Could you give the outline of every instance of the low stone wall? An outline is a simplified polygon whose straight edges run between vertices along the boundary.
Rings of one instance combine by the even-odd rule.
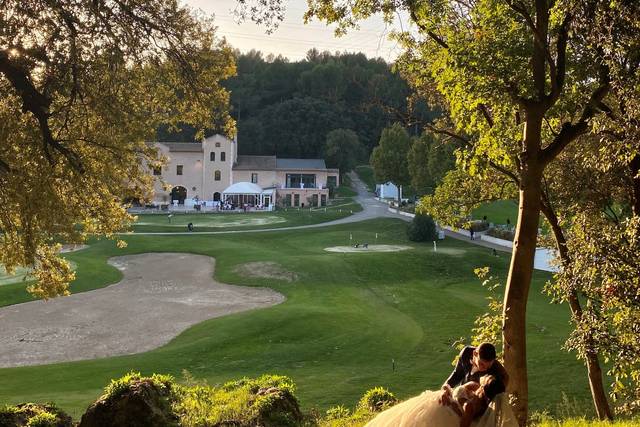
[[[509,240],[501,239],[491,236],[485,234],[481,236],[481,240],[494,244],[511,248],[513,248],[513,242]]]

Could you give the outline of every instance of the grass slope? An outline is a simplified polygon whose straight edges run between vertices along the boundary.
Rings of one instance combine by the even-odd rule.
[[[498,201],[491,202],[481,205],[480,207],[473,211],[472,215],[473,219],[483,219],[484,216],[487,216],[487,220],[492,223],[497,224],[505,225],[508,218],[512,226],[516,225],[518,214],[518,204],[517,200],[500,200]]]
[[[205,236],[127,236],[128,248],[119,251],[111,241],[95,242],[89,250],[72,254],[73,260],[79,264],[75,292],[116,282],[119,273],[105,264],[109,256],[158,251],[189,252],[210,255],[217,259],[216,279],[226,283],[270,287],[286,295],[287,301],[280,305],[203,322],[189,329],[162,348],[142,354],[71,363],[0,370],[0,402],[54,401],[75,416],[79,415],[109,381],[133,369],[148,374],[155,372],[181,376],[183,369],[212,384],[245,376],[255,377],[265,373],[289,375],[296,382],[303,406],[325,408],[338,404],[353,406],[366,389],[383,384],[403,398],[440,386],[452,368],[451,362],[456,353],[451,344],[468,334],[476,315],[485,310],[485,292],[472,272],[475,267],[488,265],[497,276],[505,277],[508,266],[508,256],[495,257],[486,249],[450,239],[440,243],[437,254],[433,252],[430,244],[412,244],[405,239],[405,223],[399,220],[380,219],[328,228],[248,234]],[[566,307],[552,305],[540,291],[549,275],[536,272],[529,303],[528,322],[531,405],[533,409],[553,409],[562,391],[582,402],[589,396],[584,370],[574,357],[559,350],[567,334],[569,318]],[[357,240],[373,242],[379,232],[378,243],[414,245],[414,249],[392,254],[334,254],[325,252],[322,248],[348,243],[349,233]],[[300,276],[293,284],[273,279],[245,278],[233,272],[237,265],[256,261],[274,261]]]

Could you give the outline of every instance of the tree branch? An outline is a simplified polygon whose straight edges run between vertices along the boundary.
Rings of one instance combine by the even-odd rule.
[[[599,110],[598,105],[610,90],[610,84],[608,80],[602,83],[593,92],[587,104],[584,108],[580,118],[576,124],[568,122],[563,124],[560,131],[551,144],[542,150],[542,160],[544,164],[547,164],[557,157],[567,145],[588,130],[588,121],[597,114]]]
[[[480,110],[488,124],[491,129],[494,125],[494,121],[488,108],[486,104],[482,103],[479,103],[477,107],[479,111]]]
[[[563,89],[566,73],[566,52],[569,33],[569,29],[572,18],[571,14],[567,13],[564,18],[560,28],[556,44],[556,58],[555,67],[551,67],[552,61],[550,62],[551,92],[548,98],[548,103],[547,108],[553,105],[559,97]]]
[[[520,181],[519,177],[514,173],[503,167],[490,160],[489,161],[489,165],[496,170],[510,178],[515,184],[519,185]]]
[[[424,24],[420,23],[416,13],[415,7],[417,2],[409,0],[408,3],[408,8],[411,18],[418,27],[418,28],[424,32],[433,40],[444,49],[449,49],[448,44],[439,36],[432,31],[427,28]]]
[[[52,147],[66,158],[73,169],[82,173],[84,170],[78,155],[62,145],[53,137],[49,123],[49,107],[51,103],[50,99],[39,92],[33,84],[27,73],[18,66],[12,63],[7,51],[0,51],[0,73],[4,74],[20,97],[23,103],[22,110],[24,113],[31,112],[36,119],[40,129],[43,140],[43,149],[46,157],[50,164],[55,163],[48,148]]]
[[[462,142],[466,144],[466,145],[470,144],[470,140],[467,138],[461,135],[455,133],[446,129],[444,129],[438,128],[430,124],[425,124],[425,127],[435,133],[442,134],[449,136]]]

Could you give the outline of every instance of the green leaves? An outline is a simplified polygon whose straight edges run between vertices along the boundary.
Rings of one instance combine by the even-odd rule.
[[[152,178],[146,174],[143,164],[162,161],[148,144],[160,124],[186,123],[201,131],[206,128],[233,135],[234,124],[229,115],[229,94],[219,83],[235,72],[232,52],[226,44],[216,39],[212,23],[171,0],[108,3],[99,7],[90,2],[60,2],[44,7],[37,1],[16,1],[4,2],[5,13],[0,18],[0,25],[7,30],[0,36],[0,52],[13,45],[20,47],[18,56],[0,55],[0,160],[3,167],[0,171],[0,262],[10,269],[15,266],[32,266],[38,283],[29,288],[36,295],[44,298],[67,294],[67,284],[74,277],[65,261],[57,258],[54,241],[79,242],[94,234],[110,236],[125,229],[132,220],[122,203],[126,200],[144,200],[150,193]],[[31,82],[33,94],[29,97],[24,82]]]
[[[410,182],[410,176],[408,170],[407,156],[411,145],[411,138],[401,124],[397,123],[391,127],[384,129],[381,136],[379,145],[373,151],[370,159],[370,163],[373,168],[377,180],[382,183],[391,182],[397,186],[408,185]]]

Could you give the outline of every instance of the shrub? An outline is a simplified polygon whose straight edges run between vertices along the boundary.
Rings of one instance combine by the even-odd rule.
[[[485,231],[489,229],[489,224],[487,221],[479,220],[474,220],[470,222],[470,228],[475,232],[481,232]]]
[[[24,403],[13,406],[7,406],[0,408],[0,426],[5,426],[16,427],[20,426],[37,427],[72,427],[72,420],[70,416],[60,410],[55,406],[51,404],[46,404]]]
[[[27,426],[30,427],[57,427],[57,418],[54,414],[47,412],[42,412],[29,419]]]
[[[360,400],[358,406],[362,408],[366,408],[371,411],[380,411],[396,404],[398,400],[391,392],[382,387],[376,387],[367,391]]]
[[[180,396],[173,407],[180,419],[180,424],[185,427],[208,425],[244,425],[249,426],[258,425],[266,427],[295,426],[300,424],[302,417],[297,399],[294,394],[295,386],[291,379],[285,376],[269,375],[264,375],[256,379],[244,378],[226,383],[221,387],[217,388],[206,386],[199,386],[180,389]]]
[[[435,224],[432,218],[428,215],[416,214],[412,221],[407,228],[407,235],[409,240],[419,242],[436,240],[437,236]]]
[[[336,420],[342,418],[346,418],[350,416],[351,415],[351,411],[347,408],[342,405],[337,406],[333,407],[326,411],[326,419],[329,420]]]
[[[513,230],[494,227],[495,228],[490,228],[486,233],[486,235],[494,237],[505,240],[513,241],[515,234]]]

